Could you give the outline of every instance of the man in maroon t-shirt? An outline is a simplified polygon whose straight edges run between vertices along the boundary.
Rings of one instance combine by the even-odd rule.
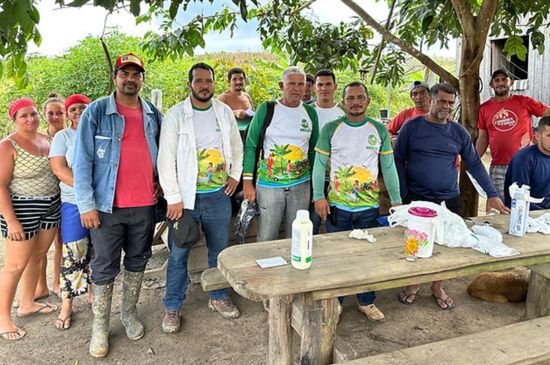
[[[502,200],[504,200],[504,183],[507,167],[513,155],[520,149],[531,144],[533,135],[531,119],[532,115],[537,117],[550,116],[550,110],[548,106],[527,96],[521,95],[513,95],[510,90],[514,81],[506,70],[500,69],[493,72],[489,86],[493,89],[495,96],[483,103],[480,107],[478,121],[478,137],[475,147],[481,158],[490,146],[491,156],[490,176]]]

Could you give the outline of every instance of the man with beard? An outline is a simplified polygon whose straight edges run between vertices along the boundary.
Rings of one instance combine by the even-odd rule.
[[[392,136],[396,136],[404,123],[414,117],[427,114],[429,110],[430,101],[429,92],[429,85],[424,82],[416,80],[412,84],[410,88],[410,96],[414,104],[414,107],[403,110],[393,117],[388,126],[388,130]]]
[[[378,196],[379,190],[377,185],[379,164],[393,205],[401,204],[398,181],[389,134],[383,124],[366,116],[366,111],[370,101],[366,87],[361,82],[353,82],[344,87],[343,104],[346,114],[338,119],[327,123],[321,132],[315,151],[317,152],[313,171],[313,198],[316,212],[326,223],[327,232],[333,232],[369,228],[378,226],[379,206]],[[371,291],[357,295],[360,310],[372,321],[382,321],[385,315],[374,305],[375,292]],[[328,191],[328,202],[325,193],[324,184],[328,164],[330,164],[330,175],[331,181]],[[344,298],[340,297],[340,304]]]
[[[73,166],[75,196],[83,227],[90,229],[94,252],[91,264],[94,300],[92,309],[94,314],[89,352],[93,357],[105,357],[110,349],[108,340],[111,302],[115,277],[120,271],[121,250],[125,251],[121,317],[127,336],[134,341],[144,336],[144,328],[137,317],[136,304],[139,298],[142,279],[147,262],[151,255],[156,197],[158,192],[156,181],[156,165],[158,150],[158,141],[162,116],[154,106],[139,97],[145,75],[143,61],[130,52],[117,58],[112,78],[117,90],[110,96],[99,99],[89,105],[82,114],[75,141],[75,154]]]
[[[504,183],[507,167],[512,157],[518,150],[531,144],[533,135],[531,120],[531,116],[550,116],[550,107],[525,95],[512,95],[511,90],[513,80],[505,69],[500,69],[493,72],[490,83],[495,95],[480,106],[478,121],[478,137],[476,143],[476,149],[481,158],[490,146],[491,158],[490,175],[501,199],[504,199]]]
[[[235,192],[242,170],[243,147],[234,115],[228,105],[212,99],[215,89],[213,68],[205,63],[196,63],[189,71],[187,87],[192,91],[190,96],[169,110],[164,120],[159,143],[160,147],[158,160],[159,168],[159,178],[168,204],[167,219],[178,221],[185,214],[189,214],[197,224],[201,224],[208,249],[208,267],[216,267],[218,255],[228,244],[228,234],[231,217],[231,205],[230,198]],[[164,298],[165,313],[161,327],[165,333],[174,333],[180,330],[181,310],[184,301],[188,283],[187,265],[190,248],[183,247],[173,240],[175,231],[171,224],[168,243],[170,249],[166,279],[166,290]],[[228,288],[209,292],[209,308],[220,313],[222,317],[229,319],[236,318],[241,314],[230,298]]]
[[[404,203],[408,204],[412,201],[428,201],[438,204],[445,202],[447,209],[455,213],[459,211],[459,201],[458,172],[456,168],[456,156],[460,155],[468,167],[469,171],[480,184],[488,196],[486,208],[487,213],[493,208],[503,213],[510,211],[504,205],[493,185],[472,143],[470,135],[464,127],[453,121],[449,121],[450,113],[454,105],[457,91],[449,84],[441,83],[433,86],[430,90],[431,103],[429,113],[412,119],[403,125],[397,139],[395,154],[396,165],[399,175],[401,195]],[[442,281],[434,281],[431,287],[432,294],[437,305],[443,309],[451,309],[455,307],[453,299],[444,292]],[[399,295],[399,300],[405,304],[412,304],[416,299],[420,285],[410,285],[402,290]]]
[[[231,89],[217,97],[218,101],[225,103],[231,108],[238,122],[250,122],[252,114],[253,103],[250,95],[244,91],[246,84],[246,76],[244,71],[239,68],[233,68],[228,71],[228,82]]]

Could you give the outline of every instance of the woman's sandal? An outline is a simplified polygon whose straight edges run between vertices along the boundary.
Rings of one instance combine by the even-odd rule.
[[[54,324],[57,329],[60,330],[66,330],[70,328],[72,323],[72,314],[70,314],[70,315],[63,319],[64,318],[59,317],[55,320]]]
[[[16,341],[22,339],[26,334],[27,333],[18,327],[17,326],[15,331],[8,331],[0,333],[0,337],[5,340],[8,341]]]

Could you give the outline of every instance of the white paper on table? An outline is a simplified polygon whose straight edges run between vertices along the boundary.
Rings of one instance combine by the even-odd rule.
[[[276,257],[273,257],[261,259],[256,260],[257,265],[262,269],[272,267],[287,265],[288,263],[285,259],[280,256]]]

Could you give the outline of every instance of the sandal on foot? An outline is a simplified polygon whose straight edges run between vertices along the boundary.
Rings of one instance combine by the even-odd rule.
[[[72,323],[72,314],[63,319],[60,316],[55,320],[54,325],[58,330],[66,330],[70,328]]]
[[[412,293],[408,294],[407,293],[405,288],[403,288],[398,295],[398,298],[401,303],[411,305],[409,304],[413,304],[416,300],[418,295],[419,289]]]
[[[15,331],[8,331],[0,333],[0,337],[5,340],[10,341],[16,341],[21,339],[26,336],[26,332],[21,329],[17,327]]]
[[[432,294],[432,296],[439,307],[444,310],[449,310],[455,308],[455,304],[453,300],[449,295],[445,298],[439,297],[434,294]]]
[[[47,294],[44,294],[34,298],[34,301],[36,301],[48,298],[50,295],[49,291]],[[17,308],[19,307],[19,303],[18,301],[14,301],[12,306],[14,307],[12,308]]]
[[[50,303],[38,303],[40,304],[40,308],[34,311],[27,313],[22,314],[18,312],[17,315],[19,317],[24,317],[37,314],[49,314],[54,312],[57,311],[58,307],[54,304]]]

